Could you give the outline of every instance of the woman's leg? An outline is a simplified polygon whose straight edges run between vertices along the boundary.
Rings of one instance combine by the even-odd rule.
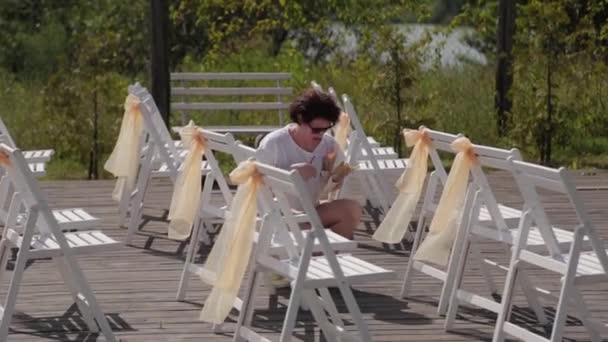
[[[357,201],[348,199],[339,199],[329,202],[323,203],[317,206],[316,209],[324,226],[331,229],[332,231],[349,239],[354,239],[354,231],[360,222],[361,215],[362,211],[361,207]]]

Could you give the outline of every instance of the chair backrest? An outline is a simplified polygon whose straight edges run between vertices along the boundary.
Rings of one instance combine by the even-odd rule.
[[[204,129],[199,129],[198,132],[206,142],[207,146],[204,156],[211,171],[206,176],[202,196],[204,205],[206,201],[211,201],[211,192],[213,188],[213,183],[217,184],[219,188],[226,205],[230,205],[232,201],[233,197],[216,157],[216,153],[222,153],[231,157],[236,160],[235,153],[235,140],[231,133],[223,134]]]
[[[16,224],[17,216],[23,213],[21,209],[23,205],[26,210],[26,214],[34,209],[38,211],[38,215],[36,227],[36,232],[45,237],[60,233],[60,229],[57,222],[52,213],[45,195],[40,188],[27,163],[20,150],[14,148],[2,143],[0,146],[0,153],[8,157],[9,165],[4,165],[0,166],[5,170],[5,175],[13,186],[15,191],[10,200],[8,215],[5,226],[9,228]],[[3,178],[3,182],[6,182],[7,178]]]
[[[367,136],[360,121],[357,113],[353,105],[348,96],[345,93],[342,97],[342,104],[346,112],[349,116],[353,130],[351,134],[353,138],[350,139],[348,150],[348,160],[351,165],[358,160],[362,149],[366,152],[368,158],[372,166],[376,171],[381,169],[377,159],[374,154],[372,148],[367,139]],[[378,183],[382,188],[381,190],[386,194],[392,193],[393,189],[382,175],[378,175]],[[390,205],[388,202],[384,205],[387,209]]]
[[[12,147],[16,147],[15,143],[13,140],[7,127],[1,118],[0,119],[0,142],[3,142]]]
[[[280,214],[280,220],[275,223],[274,231],[261,232],[266,236],[260,236],[260,240],[267,239],[266,234],[273,234],[274,241],[276,241],[284,247],[288,256],[293,260],[299,259],[306,240],[300,227],[301,220],[296,220],[292,207],[294,200],[300,206],[307,217],[307,221],[310,225],[312,230],[317,237],[325,233],[319,216],[314,208],[312,199],[310,198],[304,182],[298,172],[294,170],[288,171],[284,170],[262,163],[256,162],[257,171],[263,176],[264,191],[260,192],[261,200],[264,205],[266,213],[271,212],[276,212]]]
[[[576,187],[571,175],[566,168],[562,167],[558,169],[546,167],[531,163],[512,159],[510,163],[517,185],[524,196],[525,206],[530,212],[532,217],[538,228],[547,246],[548,252],[553,256],[557,256],[561,253],[554,233],[548,217],[542,205],[537,189],[541,189],[562,194],[566,196],[575,212],[579,223],[579,229],[583,229],[586,236],[588,236],[593,248],[597,255],[606,273],[608,273],[608,258],[603,242],[590,219],[582,201],[578,196],[576,192]]]
[[[336,103],[340,108],[342,110],[344,110],[343,104],[341,102],[334,88],[332,87],[328,87],[328,92],[333,99],[334,99]]]
[[[246,145],[239,141],[236,141],[235,148],[235,161],[238,163],[242,161],[246,160],[250,158],[254,158],[256,153],[256,149],[247,145]]]
[[[321,86],[321,85],[314,80],[313,79],[310,83],[312,88],[318,91],[323,91],[323,90]]]
[[[482,168],[490,168],[507,171],[511,171],[510,160],[521,160],[521,153],[515,148],[509,150],[486,146],[474,144],[473,149],[477,159],[477,163],[473,164],[471,170],[472,180],[480,194],[480,198],[499,231],[508,232],[509,228],[502,214],[495,196],[489,183],[485,173]]]
[[[451,154],[455,154],[450,144],[463,135],[457,133],[457,135],[440,131],[430,129],[420,125],[419,130],[425,129],[431,142],[431,147],[429,150],[429,156],[435,169],[435,173],[444,186],[448,176],[438,153],[438,151],[447,152]]]
[[[171,136],[163,120],[159,110],[153,98],[146,88],[137,83],[128,87],[129,93],[138,97],[141,103],[140,108],[144,121],[146,136],[141,139],[151,146],[151,149],[156,151],[161,160],[167,164],[173,179],[177,178],[177,172],[180,161],[178,152]]]

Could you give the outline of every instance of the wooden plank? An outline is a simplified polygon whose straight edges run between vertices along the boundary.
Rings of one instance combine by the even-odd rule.
[[[241,87],[237,88],[227,87],[218,88],[210,87],[192,87],[188,88],[182,87],[172,87],[171,94],[177,96],[224,96],[235,95],[239,96],[244,95],[291,95],[293,92],[293,88],[289,87],[285,88],[273,87]]]
[[[210,110],[274,110],[289,109],[289,103],[275,102],[191,102],[187,103],[183,102],[174,102],[171,104],[172,110],[185,111]]]

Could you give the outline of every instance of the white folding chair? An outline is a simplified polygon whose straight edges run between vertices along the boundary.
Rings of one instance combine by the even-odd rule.
[[[43,150],[27,150],[22,152],[24,156],[33,175],[37,177],[41,177],[46,175],[46,164],[51,158],[55,151],[51,149],[45,149]],[[0,143],[4,143],[11,147],[16,148],[17,147],[7,127],[4,123],[0,117]]]
[[[255,294],[261,272],[274,272],[292,280],[292,289],[281,333],[280,341],[290,341],[298,311],[301,304],[307,305],[327,340],[342,340],[371,341],[371,336],[349,286],[364,282],[378,282],[394,277],[394,273],[347,254],[335,254],[306,189],[306,185],[296,171],[289,172],[256,162],[257,169],[263,177],[264,188],[260,193],[262,203],[276,203],[276,205],[265,206],[259,239],[251,263],[247,290],[239,317],[235,334],[235,341],[270,341],[251,329]],[[357,333],[347,331],[327,287],[338,287],[355,324]],[[313,229],[306,235],[302,234],[298,222],[294,219],[287,198],[298,199]],[[273,239],[278,241],[285,250],[286,257],[275,256],[271,251]],[[321,256],[313,256],[315,240],[319,241]]]
[[[575,184],[566,168],[554,169],[512,159],[511,164],[515,180],[524,198],[524,211],[519,228],[519,236],[516,240],[507,277],[502,301],[494,334],[493,341],[503,341],[506,334],[525,341],[562,341],[563,331],[566,321],[568,306],[572,306],[578,313],[578,317],[589,331],[594,342],[601,342],[601,334],[608,336],[608,325],[600,323],[597,319],[592,318],[582,295],[577,286],[591,284],[608,283],[608,257],[605,245],[597,232],[576,192]],[[553,272],[560,276],[560,291],[551,334],[549,338],[542,337],[507,320],[511,310],[515,282],[525,264]],[[574,240],[567,251],[560,244],[560,232],[550,221],[539,195],[537,189],[565,195],[575,212],[578,223],[574,233]],[[529,245],[530,238],[537,229],[544,243],[545,251],[539,252]],[[591,244],[591,249],[586,251],[585,244]]]
[[[459,250],[458,264],[455,271],[448,312],[445,324],[446,329],[451,329],[458,309],[459,305],[465,303],[486,309],[498,314],[501,303],[491,298],[497,298],[498,292],[494,283],[488,283],[491,297],[486,297],[461,288],[470,245],[477,240],[489,240],[503,243],[509,246],[513,245],[519,234],[518,224],[522,217],[521,211],[498,204],[484,172],[481,167],[510,171],[509,160],[521,160],[520,152],[515,149],[509,151],[475,144],[473,148],[479,163],[473,166],[471,172],[473,180],[475,193],[472,197],[471,212],[465,226],[461,228],[462,237]],[[548,291],[532,285],[531,281],[526,273],[522,271],[518,284],[523,291],[539,322],[543,324],[548,323],[540,302],[536,300],[538,296],[544,296]],[[533,228],[528,236],[527,246],[535,250],[545,250],[545,242],[538,228]],[[573,232],[561,229],[556,229],[557,241],[561,248],[568,248],[574,240]],[[492,266],[496,266],[498,270],[507,271],[508,268],[488,259],[483,260],[476,258],[481,262]],[[485,280],[492,280],[489,276]]]
[[[76,255],[107,251],[120,247],[120,244],[100,231],[81,231],[73,233],[63,233],[50,209],[45,197],[31,173],[21,152],[1,143],[0,152],[3,160],[2,167],[16,188],[12,196],[7,219],[0,243],[0,278],[6,271],[6,266],[11,253],[11,248],[18,248],[17,257],[3,307],[1,308],[0,341],[6,341],[10,325],[26,264],[30,260],[42,258],[52,258],[91,332],[101,331],[108,341],[117,341],[86,279],[75,258]],[[26,219],[20,224],[16,222],[24,214]]]
[[[192,237],[203,236],[203,241],[212,244],[207,234],[213,230],[212,226],[223,223],[232,202],[232,194],[216,159],[216,154],[221,153],[231,156],[237,164],[249,158],[254,157],[255,150],[239,142],[236,142],[231,134],[222,134],[200,128],[199,132],[208,144],[205,154],[210,171],[206,176],[203,188],[198,214],[193,230]],[[194,263],[194,254],[198,244],[196,239],[191,239],[181,277],[177,297],[178,301],[184,300],[188,285],[190,273],[196,274],[202,270],[200,266]],[[326,233],[333,249],[337,251],[348,251],[357,248],[356,242],[347,239],[326,228]],[[271,252],[278,255],[284,252],[284,248],[277,241],[273,241]],[[301,222],[308,222],[308,217],[301,213],[293,213],[294,218]],[[212,197],[212,190],[215,184],[220,190],[221,198]],[[314,247],[318,250],[320,246],[317,241]],[[256,242],[259,235],[255,235]]]
[[[352,166],[356,167],[354,174],[360,179],[365,192],[372,203],[386,213],[390,207],[396,196],[396,191],[393,186],[389,183],[388,179],[396,179],[405,169],[407,165],[407,159],[380,159],[376,158],[364,132],[355,110],[347,95],[343,95],[342,100],[344,108],[348,114],[354,129],[351,134],[353,137],[349,143],[347,156]],[[365,150],[367,154],[367,160],[362,160],[360,156],[360,150]]]
[[[435,200],[439,185],[445,186],[448,177],[438,153],[440,151],[454,154],[451,143],[461,136],[433,130],[426,128],[427,134],[431,142],[431,146],[429,150],[429,156],[435,169],[429,176],[413,242],[400,296],[405,299],[409,292],[416,272],[420,272],[439,280],[443,283],[437,312],[441,315],[446,313],[454,280],[456,276],[456,268],[460,255],[459,251],[464,239],[463,229],[459,227],[454,245],[460,248],[453,248],[447,268],[443,269],[431,264],[415,260],[413,257],[423,239],[426,227],[434,215],[437,207]],[[473,246],[471,250],[479,264],[485,282],[492,293],[496,292],[494,282],[488,268],[488,264],[484,263],[477,249]],[[520,211],[498,204],[496,208],[492,206],[492,214],[511,220],[520,216]],[[463,219],[461,226],[466,225],[472,206],[472,197],[474,193],[474,182],[467,192],[467,199],[463,207]],[[486,223],[491,222],[492,217],[487,206],[480,204],[475,215],[478,221]],[[505,159],[517,151],[497,150]]]
[[[168,177],[174,184],[180,168],[188,151],[172,139],[168,130],[165,126],[157,106],[147,89],[137,83],[129,87],[129,93],[138,97],[141,103],[140,108],[144,121],[144,132],[141,138],[141,151],[140,165],[135,185],[133,191],[124,193],[119,205],[119,215],[121,224],[123,225],[129,215],[126,244],[130,244],[135,233],[139,228],[142,221],[145,194],[152,178],[157,177]],[[204,176],[208,170],[205,162],[201,161],[201,167]]]

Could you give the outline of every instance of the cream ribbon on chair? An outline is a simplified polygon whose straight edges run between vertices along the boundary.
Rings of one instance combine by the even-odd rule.
[[[140,108],[140,99],[134,95],[130,94],[126,98],[124,105],[125,109],[118,138],[114,148],[110,156],[104,165],[104,169],[111,173],[118,178],[116,185],[112,194],[112,198],[116,201],[120,201],[123,195],[124,191],[132,191],[137,174],[139,163],[139,142],[143,127],[143,120]]]
[[[187,239],[190,235],[200,202],[201,192],[201,161],[206,148],[206,139],[199,133],[199,127],[195,125],[192,120],[188,125],[182,128],[180,135],[182,140],[185,145],[189,146],[188,154],[184,161],[183,167],[176,181],[173,194],[168,217],[170,221],[168,229],[168,236],[170,239],[181,240]]]
[[[447,265],[449,258],[451,249],[456,236],[457,229],[461,219],[464,200],[468,184],[469,174],[472,165],[477,162],[472,143],[466,138],[462,137],[455,140],[451,145],[452,149],[457,152],[456,156],[447,180],[437,208],[430,226],[429,233],[418,249],[414,257],[415,260],[430,262],[440,265]]]
[[[406,169],[397,181],[396,186],[399,190],[399,194],[386,216],[376,231],[373,236],[374,239],[385,243],[399,243],[403,239],[414,212],[422,191],[427,172],[429,148],[431,143],[425,129],[419,130],[414,130],[404,129],[403,133],[407,147],[414,146],[409,158]]]
[[[347,139],[351,131],[350,118],[346,112],[342,112],[339,117],[334,133],[334,137],[340,148],[345,151],[347,144]]]
[[[252,160],[248,160],[241,163],[230,174],[231,181],[239,185],[225,222],[203,268],[199,275],[203,281],[213,285],[213,289],[206,300],[200,316],[201,320],[215,324],[221,324],[229,314],[237,295],[248,264],[253,244],[257,212],[257,192],[262,182],[262,178]]]

